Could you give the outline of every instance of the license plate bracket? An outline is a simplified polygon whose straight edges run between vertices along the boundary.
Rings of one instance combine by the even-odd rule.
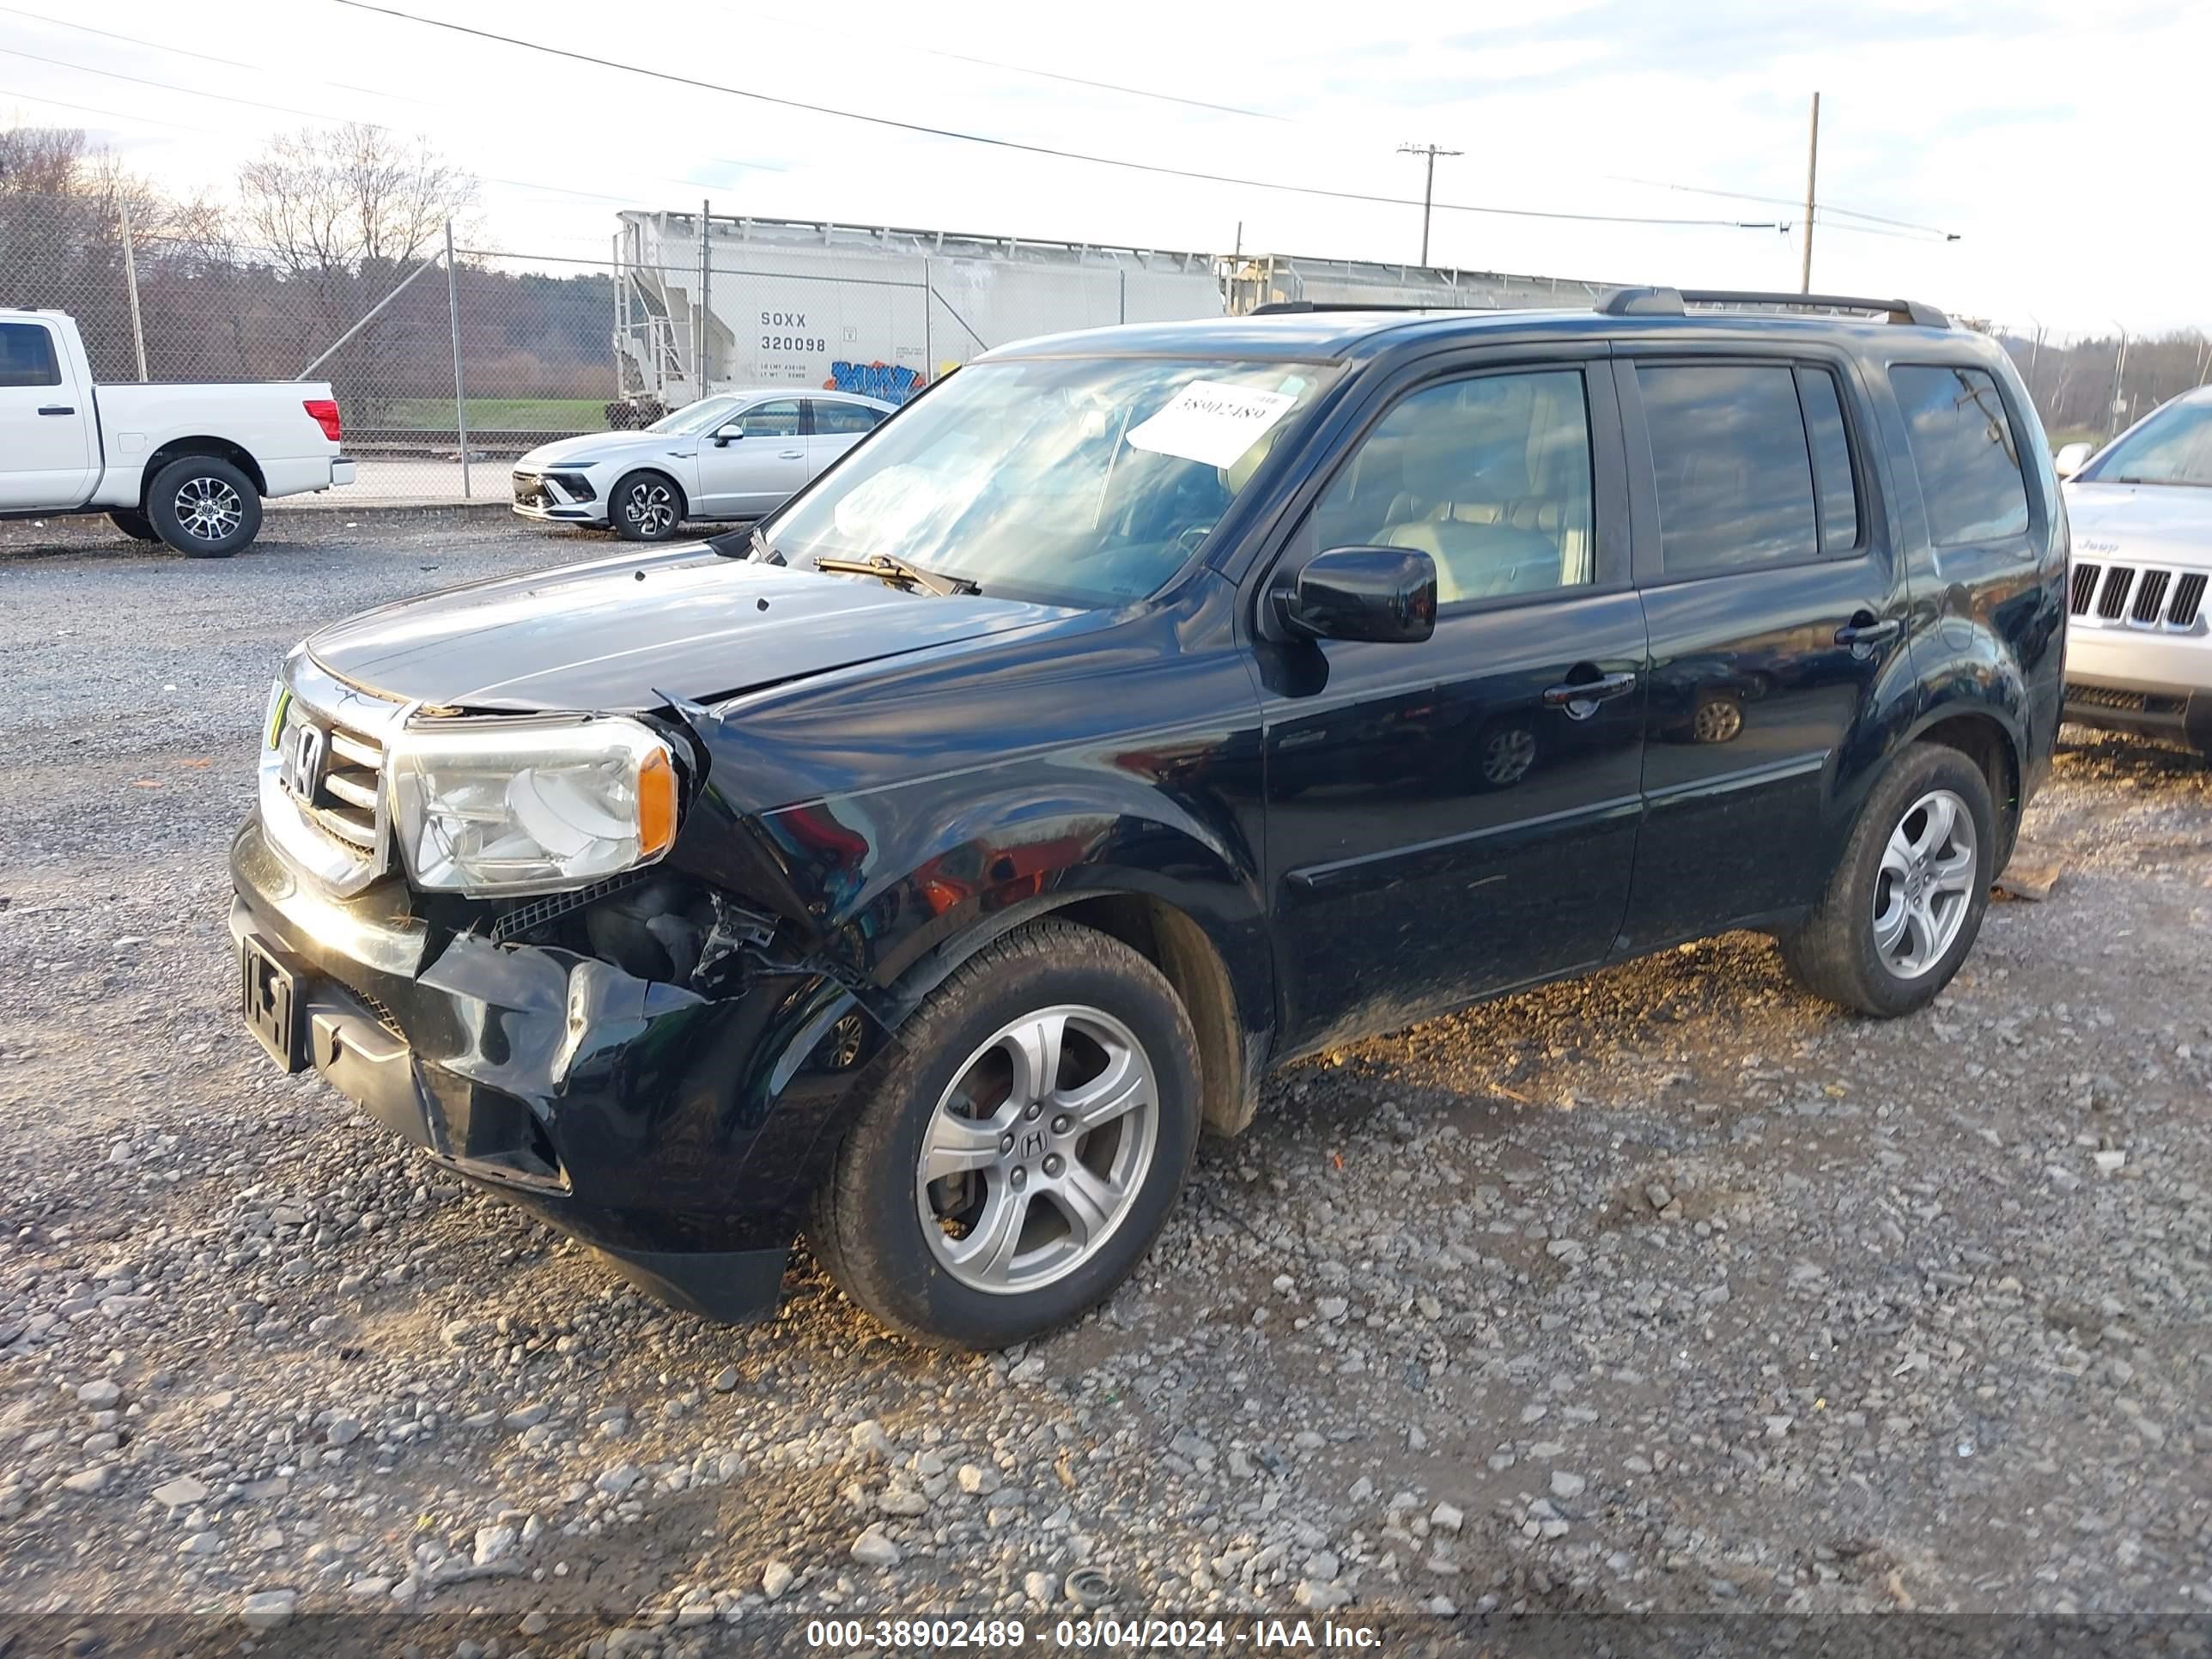
[[[253,935],[242,938],[240,951],[241,1010],[247,1026],[263,1047],[289,1074],[302,1071],[307,1063],[301,1030],[300,975]]]

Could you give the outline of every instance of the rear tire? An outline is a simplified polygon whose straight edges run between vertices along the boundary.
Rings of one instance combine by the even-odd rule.
[[[656,471],[641,470],[623,476],[609,495],[609,520],[622,539],[654,544],[670,539],[681,527],[686,508],[681,490],[672,479]]]
[[[117,529],[131,538],[143,542],[159,542],[161,538],[144,513],[135,509],[119,508],[110,512],[108,515]]]
[[[249,544],[258,533],[264,515],[258,489],[239,467],[213,456],[192,454],[167,464],[154,477],[148,489],[146,513],[151,527],[163,543],[190,557],[228,557]]]
[[[1076,1319],[1120,1285],[1150,1249],[1176,1201],[1194,1157],[1200,1116],[1199,1050],[1187,1011],[1159,970],[1125,944],[1087,928],[1048,920],[1019,928],[971,957],[925,1001],[900,1033],[900,1058],[863,1103],[816,1198],[808,1238],[819,1261],[849,1297],[886,1326],[928,1346],[990,1351],[1030,1339]]]
[[[1806,991],[1865,1014],[1888,1018],[1916,1011],[1931,1001],[1950,981],[1974,943],[1986,907],[2000,835],[1986,778],[1971,759],[1948,746],[1926,743],[1909,748],[1871,792],[1820,902],[1797,932],[1781,941],[1784,962]]]

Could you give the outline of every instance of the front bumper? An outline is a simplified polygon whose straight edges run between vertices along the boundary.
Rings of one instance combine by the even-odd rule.
[[[752,1316],[774,1307],[791,1241],[858,1093],[890,1051],[879,1025],[834,978],[763,964],[711,998],[684,987],[636,978],[609,963],[574,951],[440,931],[416,915],[404,883],[386,881],[350,899],[330,898],[294,874],[265,841],[256,814],[232,842],[233,938],[251,937],[295,975],[301,1058],[383,1126],[442,1164],[598,1249],[624,1274],[661,1298],[718,1320]]]
[[[606,503],[602,495],[586,477],[582,481],[591,490],[591,499],[578,499],[569,489],[564,489],[556,475],[517,469],[511,475],[514,514],[540,522],[576,523],[605,525],[608,522]]]

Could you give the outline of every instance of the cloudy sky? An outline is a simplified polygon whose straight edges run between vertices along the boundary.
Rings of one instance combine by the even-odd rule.
[[[1913,296],[2027,328],[2211,327],[2201,115],[2212,7],[2159,0],[1795,7],[1771,0],[1589,0],[1360,7],[1034,4],[897,5],[862,0],[627,6],[588,0],[379,0],[396,9],[586,54],[579,62],[325,0],[0,0],[0,119],[82,126],[173,187],[222,186],[273,130],[351,117],[425,137],[482,177],[485,227],[503,249],[586,257],[606,249],[617,205],[687,206],[710,197],[716,210],[1226,252],[1241,230],[1244,249],[1392,260],[1418,254],[1419,209],[1139,172],[925,135],[626,73],[623,63],[850,112],[1166,167],[1418,201],[1421,167],[1396,146],[1431,141],[1465,154],[1438,162],[1433,264],[1684,285],[1796,288],[1808,97],[1821,92],[1820,198],[1815,287]],[[1598,222],[1460,210],[1466,207],[1766,225]]]

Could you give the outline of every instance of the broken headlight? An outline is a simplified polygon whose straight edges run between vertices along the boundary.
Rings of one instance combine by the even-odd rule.
[[[626,718],[556,718],[437,720],[411,724],[392,740],[386,761],[391,824],[410,879],[420,889],[479,895],[557,891],[585,885],[655,860],[673,843],[678,816],[678,788],[672,749],[642,723]]]

